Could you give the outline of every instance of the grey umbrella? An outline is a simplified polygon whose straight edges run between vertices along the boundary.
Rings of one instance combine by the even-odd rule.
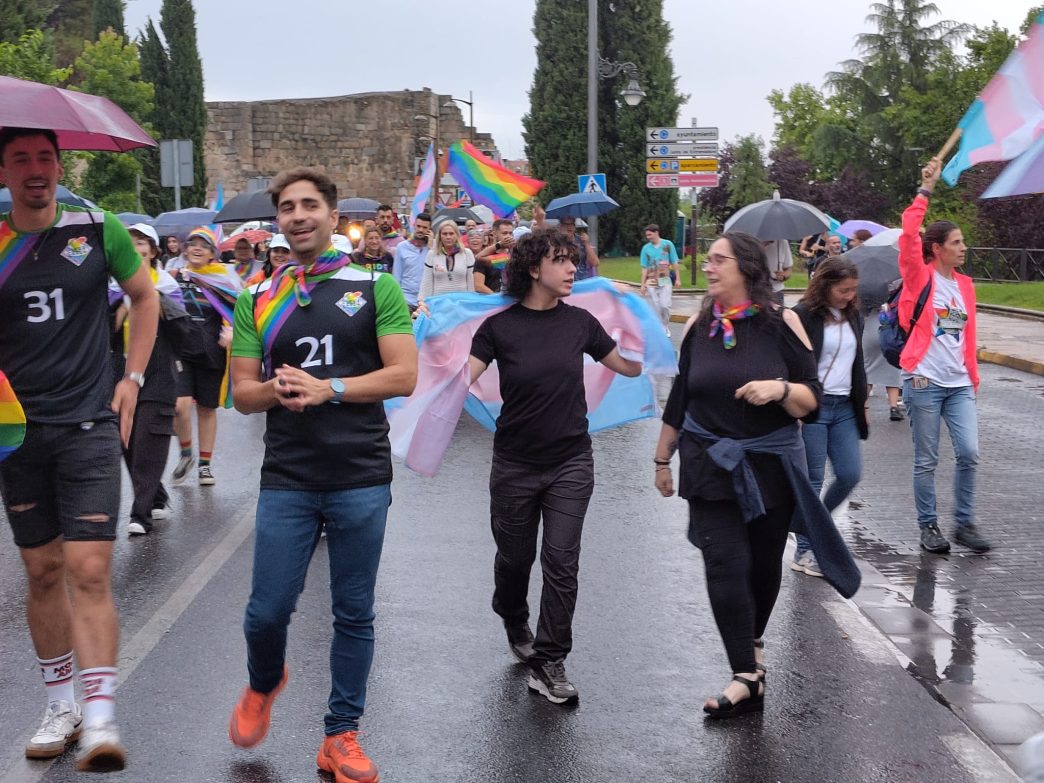
[[[346,217],[352,220],[362,220],[375,217],[377,209],[381,203],[373,199],[356,197],[341,199],[338,203],[338,210],[341,217]]]
[[[780,198],[779,191],[774,191],[773,198],[745,206],[731,216],[724,226],[724,230],[749,233],[762,240],[775,240],[779,239],[798,240],[808,235],[820,233],[830,227],[830,220],[827,215],[811,205],[800,201]]]
[[[57,185],[55,193],[55,197],[57,202],[73,206],[84,207],[90,209],[98,209],[98,206],[93,202],[85,198],[74,193],[64,186]],[[9,188],[0,188],[0,212],[8,212],[12,207],[12,197]]]
[[[471,209],[462,207],[440,209],[433,217],[433,223],[437,223],[443,220],[448,219],[454,220],[458,225],[463,226],[467,220],[473,220],[478,224],[482,223],[481,217],[475,214]]]
[[[876,309],[887,301],[891,284],[900,277],[898,262],[898,249],[890,245],[874,245],[864,244],[840,256],[854,263],[859,271],[858,295],[861,303],[866,309]]]
[[[241,223],[256,220],[270,220],[276,218],[276,211],[270,194],[266,191],[255,191],[257,192],[239,194],[229,200],[217,214],[212,222],[219,223]]]
[[[182,238],[196,227],[213,223],[216,212],[208,209],[191,207],[180,210],[163,213],[157,217],[152,226],[160,236],[173,235]]]

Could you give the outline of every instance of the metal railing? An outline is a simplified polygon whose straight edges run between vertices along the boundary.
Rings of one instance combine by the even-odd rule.
[[[968,247],[964,272],[977,279],[995,281],[1027,282],[1044,280],[1044,249],[1000,248],[986,248]]]

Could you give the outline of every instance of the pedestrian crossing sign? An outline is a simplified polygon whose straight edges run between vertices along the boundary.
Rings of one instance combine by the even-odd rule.
[[[578,175],[578,193],[606,193],[606,178],[604,173],[596,173],[592,174]]]

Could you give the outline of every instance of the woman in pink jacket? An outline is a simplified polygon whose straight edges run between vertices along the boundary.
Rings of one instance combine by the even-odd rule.
[[[914,445],[913,485],[922,548],[932,553],[948,553],[951,543],[941,534],[937,522],[935,472],[938,461],[940,421],[945,421],[955,452],[954,497],[955,541],[980,554],[991,548],[976,528],[974,511],[976,466],[978,461],[976,395],[979,379],[976,352],[976,309],[973,279],[957,271],[965,262],[966,247],[961,230],[949,221],[936,221],[920,234],[929,199],[942,170],[941,160],[934,158],[923,168],[921,188],[903,215],[899,251],[899,264],[904,286],[898,306],[899,322],[910,334],[900,358],[904,401],[911,420]],[[918,298],[927,289],[924,310],[910,327]]]

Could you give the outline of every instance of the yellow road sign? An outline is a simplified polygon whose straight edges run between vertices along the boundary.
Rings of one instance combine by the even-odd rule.
[[[647,160],[647,173],[705,172],[718,172],[718,160],[714,158],[681,159],[675,158],[652,158]]]

